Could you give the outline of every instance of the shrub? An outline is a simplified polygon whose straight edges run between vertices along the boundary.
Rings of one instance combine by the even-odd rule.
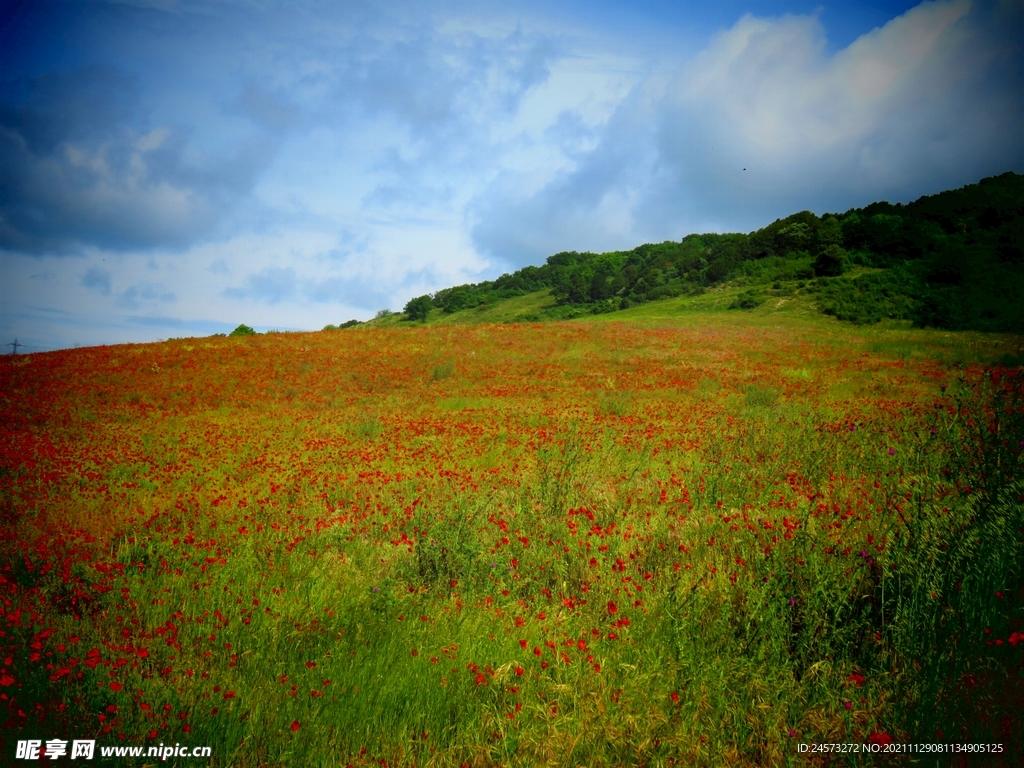
[[[426,321],[429,313],[433,306],[432,300],[429,295],[423,295],[412,299],[405,305],[404,310],[408,320],[413,321]]]
[[[756,308],[766,301],[766,297],[759,293],[753,290],[748,290],[739,294],[733,302],[729,305],[728,309],[743,309],[748,310]]]
[[[815,260],[813,266],[814,272],[817,276],[824,277],[838,276],[844,273],[849,267],[849,258],[847,253],[841,246],[834,244],[830,244],[821,252]]]
[[[251,327],[244,324],[241,324],[233,330],[229,335],[232,336],[244,336],[255,335],[255,330]]]

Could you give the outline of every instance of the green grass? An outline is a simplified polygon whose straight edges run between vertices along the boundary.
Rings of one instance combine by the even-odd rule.
[[[8,598],[45,616],[45,622],[8,620],[7,651],[17,655],[17,695],[33,715],[14,722],[19,738],[62,734],[58,724],[114,722],[129,744],[170,740],[215,746],[218,765],[617,766],[622,765],[771,766],[801,763],[797,743],[863,741],[883,733],[900,742],[1001,741],[1023,748],[999,729],[1019,713],[1020,645],[1007,641],[1024,628],[1023,392],[1009,373],[947,367],[939,360],[1000,360],[1021,350],[1015,337],[813,322],[791,308],[813,300],[795,291],[781,307],[728,310],[738,285],[583,321],[525,327],[382,321],[388,329],[354,328],[307,337],[311,355],[279,354],[296,346],[285,334],[223,341],[196,370],[223,365],[198,392],[258,374],[214,399],[182,403],[177,378],[146,388],[135,371],[103,383],[125,393],[100,408],[92,385],[47,428],[62,461],[90,438],[117,429],[115,447],[97,447],[66,487],[50,456],[35,469],[3,467],[4,585]],[[125,513],[122,529],[87,559],[75,560],[87,531]],[[165,410],[134,432],[109,409],[155,407]],[[178,349],[166,344],[139,371],[182,371]],[[68,663],[67,676],[27,659],[44,625],[56,669]],[[28,373],[40,389],[50,380],[22,363],[12,396],[25,397]],[[830,764],[867,766],[871,761],[848,755]],[[103,662],[87,666],[91,647]]]

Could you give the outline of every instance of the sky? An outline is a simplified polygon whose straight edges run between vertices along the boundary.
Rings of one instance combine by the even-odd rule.
[[[723,0],[713,3],[648,0],[503,1],[120,0],[83,2],[0,2],[0,344],[19,340],[21,352],[224,333],[243,322],[259,330],[311,330],[400,308],[411,298],[449,286],[491,279],[565,250],[609,251],[681,238],[692,232],[753,231],[795,211],[843,211],[881,199],[900,203],[1024,166],[1024,0],[938,0],[922,3],[863,0]]]

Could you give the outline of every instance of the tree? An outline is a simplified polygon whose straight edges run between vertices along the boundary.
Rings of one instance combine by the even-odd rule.
[[[815,274],[820,277],[828,277],[841,275],[849,266],[849,260],[847,252],[841,247],[833,243],[824,248],[819,254],[815,260],[813,266]]]
[[[426,321],[428,315],[433,306],[432,298],[428,295],[423,295],[412,299],[405,305],[404,310],[408,320],[415,321]]]
[[[233,336],[242,336],[253,335],[256,333],[253,328],[244,324],[241,324],[228,335]]]
[[[835,245],[842,246],[844,234],[841,223],[833,216],[828,216],[822,220],[817,232],[817,242],[818,246],[821,250],[825,250],[831,245]]]

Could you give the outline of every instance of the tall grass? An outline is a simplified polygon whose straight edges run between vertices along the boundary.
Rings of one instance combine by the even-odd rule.
[[[643,405],[630,401],[629,410],[598,406],[601,426],[551,414],[491,449],[518,470],[498,484],[447,469],[433,486],[415,474],[382,485],[372,498],[353,491],[295,493],[295,504],[270,502],[285,490],[267,491],[228,511],[184,488],[172,503],[152,507],[111,541],[109,556],[76,561],[74,536],[65,535],[59,552],[25,535],[5,539],[6,645],[20,655],[7,718],[18,739],[61,735],[133,743],[177,742],[213,746],[217,765],[589,765],[784,765],[801,761],[798,742],[1000,742],[1014,760],[1023,753],[1013,690],[1020,676],[1024,547],[1023,407],[1020,375],[1004,374],[964,374],[923,413],[894,409],[884,418],[842,417],[783,398],[773,386],[748,386],[734,409],[709,410],[721,385],[708,376],[679,408],[705,409],[693,428],[662,435],[617,431]],[[376,471],[402,474],[402,464],[388,464],[380,420],[367,416],[347,431],[360,455],[385,455]],[[132,485],[144,479],[138,462],[112,466],[107,482]],[[9,618],[23,602],[46,610],[45,622]],[[417,422],[417,451],[435,450],[427,432],[444,421]],[[24,660],[35,642],[52,654],[50,666]],[[869,764],[864,756],[842,756],[831,764]],[[4,502],[8,516],[23,502],[12,494]]]

